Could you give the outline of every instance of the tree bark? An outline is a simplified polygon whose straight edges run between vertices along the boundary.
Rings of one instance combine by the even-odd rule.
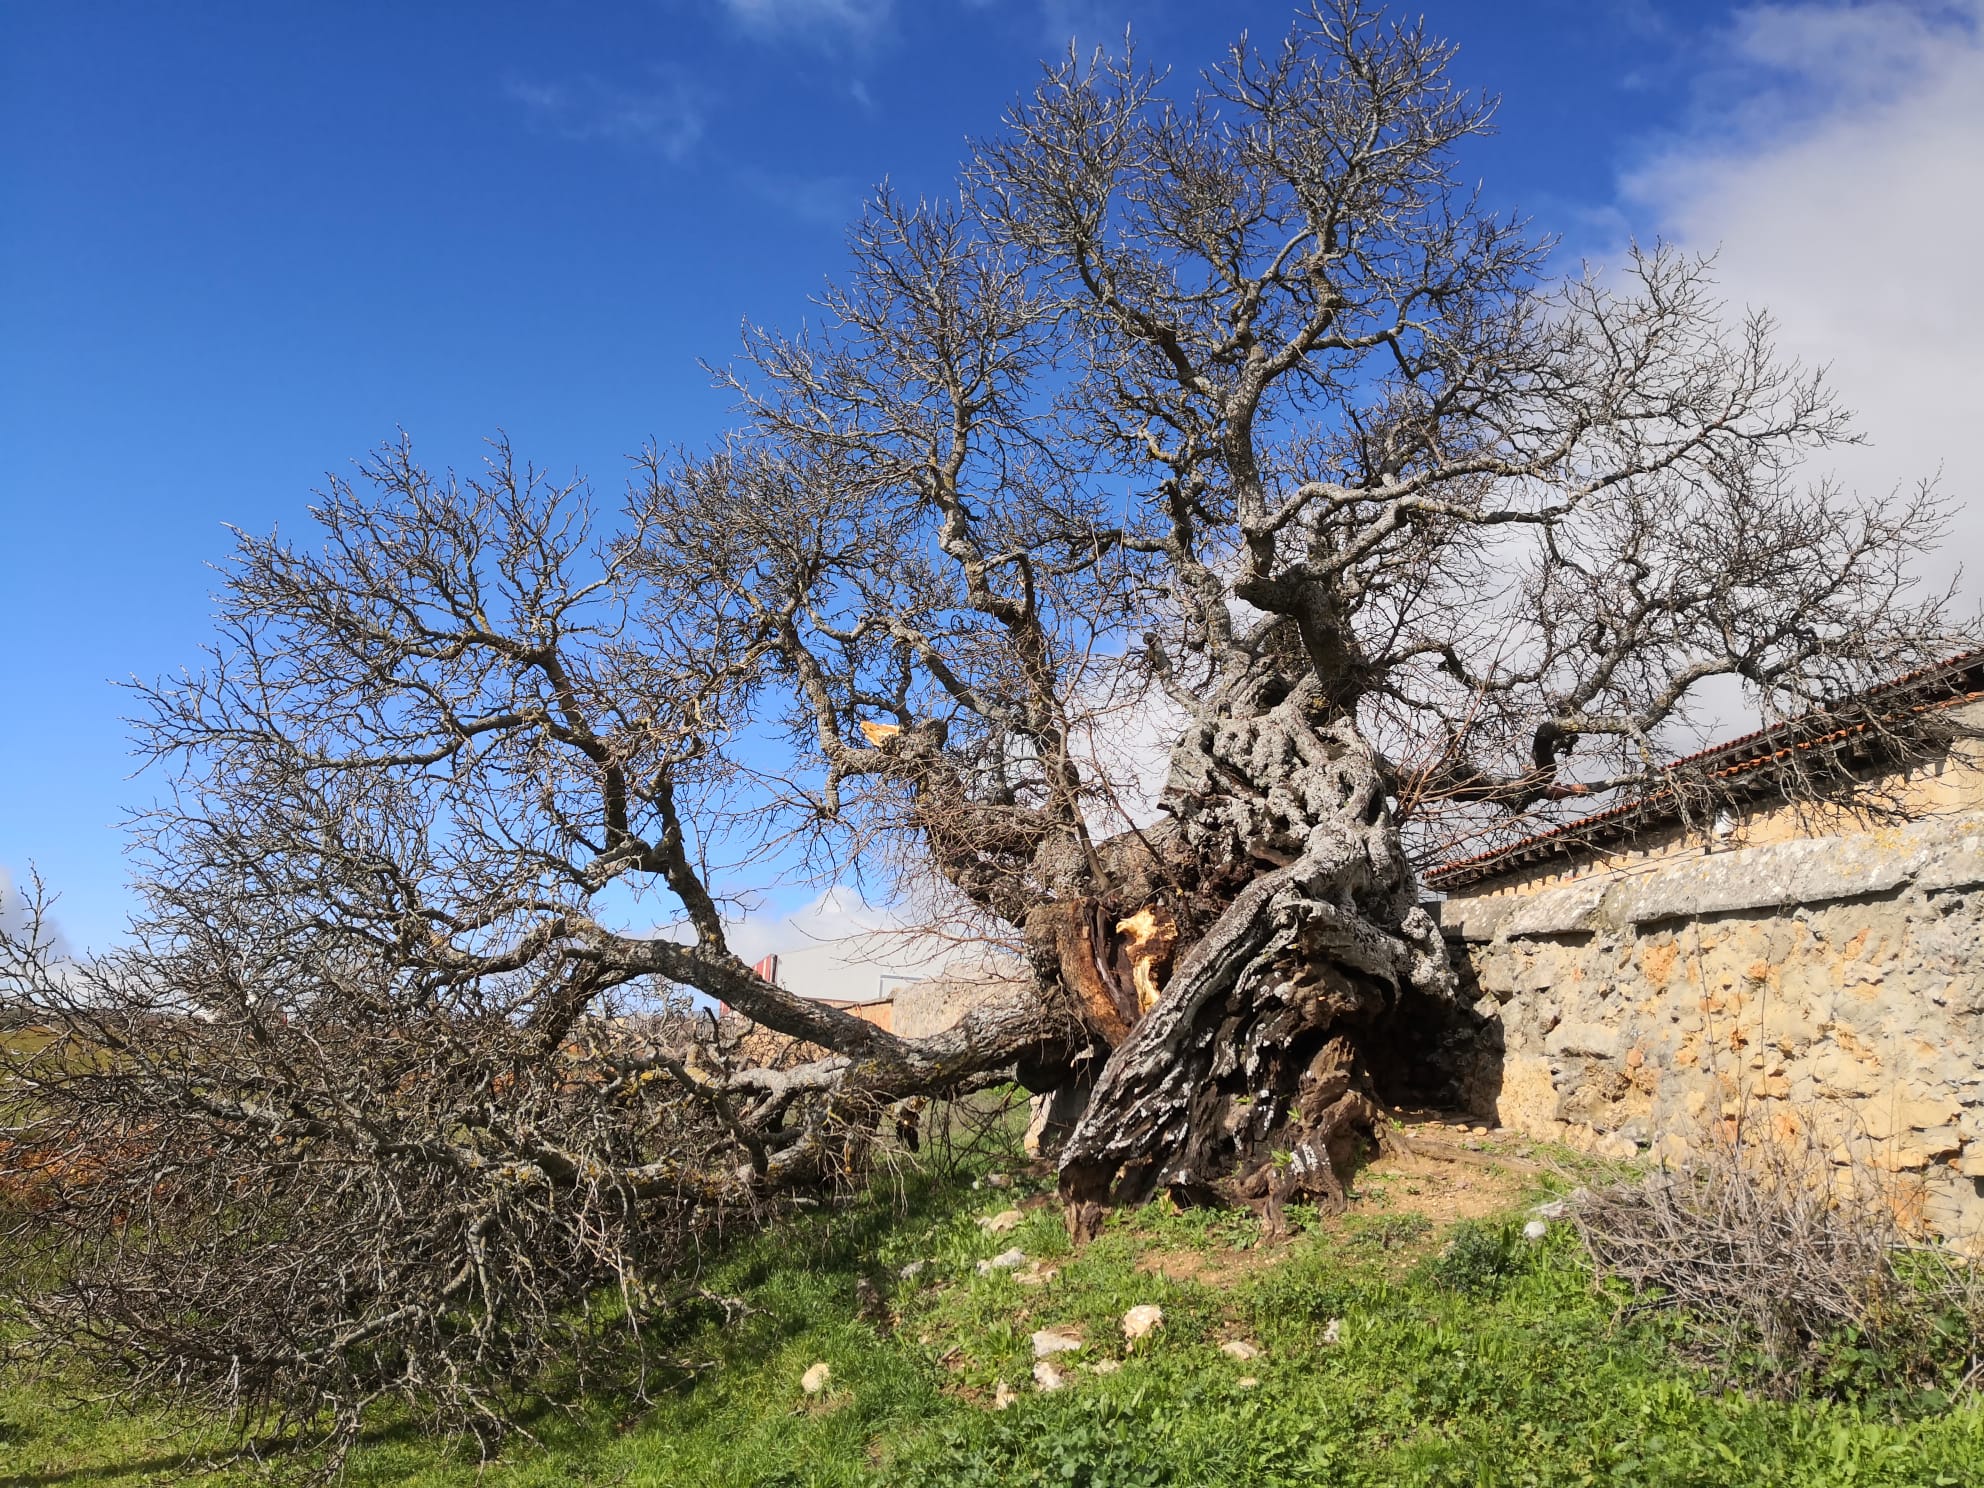
[[[1304,1198],[1339,1207],[1349,1166],[1382,1120],[1373,1082],[1373,1048],[1398,1032],[1392,1024],[1409,992],[1451,1001],[1454,981],[1435,924],[1422,907],[1389,810],[1378,760],[1347,720],[1323,721],[1315,690],[1304,685],[1253,719],[1209,721],[1194,728],[1175,750],[1167,800],[1185,837],[1207,861],[1250,861],[1258,871],[1182,955],[1155,1004],[1113,1048],[1060,1162],[1060,1184],[1077,1234],[1092,1233],[1106,1204],[1138,1202],[1163,1189],[1186,1202],[1247,1203],[1277,1225],[1282,1204]]]

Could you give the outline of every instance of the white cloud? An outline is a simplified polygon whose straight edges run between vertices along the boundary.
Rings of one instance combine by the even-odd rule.
[[[1693,121],[1625,180],[1628,218],[1690,248],[1717,253],[1719,279],[1732,306],[1767,306],[1780,321],[1782,351],[1824,366],[1871,443],[1829,458],[1844,479],[1871,494],[1934,475],[1960,508],[1946,549],[1923,560],[1924,575],[1943,580],[1967,558],[1966,597],[1973,606],[1984,589],[1984,451],[1975,433],[1984,401],[1984,276],[1976,271],[1977,243],[1984,238],[1984,1],[1835,3],[1803,2],[1742,10],[1724,39],[1725,51],[1704,70]]]
[[[860,936],[889,926],[888,912],[874,909],[852,888],[833,886],[789,914],[751,914],[726,926],[726,937],[733,952],[753,963],[765,955],[797,950],[810,945]]]
[[[753,915],[725,927],[730,947],[739,957],[762,966],[762,958],[776,955],[778,984],[804,995],[857,1002],[890,996],[900,986],[943,973],[976,972],[990,965],[1011,966],[994,945],[968,925],[911,902],[880,908],[871,905],[852,887],[837,884],[786,916]]]
[[[39,946],[47,949],[55,961],[66,960],[73,954],[59,926],[53,919],[37,916],[33,897],[40,892],[40,886],[32,880],[25,886],[19,884],[5,867],[0,867],[0,934],[24,945],[31,939]]]
[[[819,43],[843,40],[858,43],[871,42],[886,30],[893,17],[894,0],[723,0],[724,7],[743,29],[758,36],[780,40],[798,40]]]
[[[647,86],[627,89],[589,76],[574,81],[549,83],[513,80],[505,84],[505,94],[522,106],[534,123],[570,140],[602,140],[656,152],[677,163],[692,152],[705,133],[707,97],[693,82],[668,69],[655,69]]]

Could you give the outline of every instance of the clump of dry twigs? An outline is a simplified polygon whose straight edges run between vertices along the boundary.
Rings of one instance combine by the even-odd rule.
[[[1984,1382],[1984,1270],[1944,1246],[1908,1234],[1880,1174],[1833,1165],[1811,1141],[1745,1142],[1717,1137],[1686,1163],[1581,1194],[1570,1211],[1599,1275],[1628,1283],[1642,1308],[1671,1308],[1683,1316],[1685,1336],[1719,1364],[1771,1393],[1870,1394],[1928,1390],[1950,1397]]]

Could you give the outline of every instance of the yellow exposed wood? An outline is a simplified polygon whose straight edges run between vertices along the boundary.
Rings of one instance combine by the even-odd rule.
[[[1116,931],[1123,939],[1123,948],[1129,959],[1140,1014],[1147,1013],[1157,1000],[1177,941],[1177,925],[1169,910],[1160,905],[1152,905],[1118,921]]]

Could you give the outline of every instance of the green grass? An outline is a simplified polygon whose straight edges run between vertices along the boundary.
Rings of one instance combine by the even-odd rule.
[[[1327,1224],[1300,1213],[1294,1239],[1265,1249],[1231,1216],[1152,1209],[1116,1218],[1080,1255],[1070,1255],[1057,1211],[1043,1204],[1011,1235],[987,1236],[974,1221],[1025,1197],[1021,1192],[921,1184],[838,1212],[811,1216],[738,1246],[711,1264],[704,1284],[755,1309],[728,1327],[712,1312],[665,1343],[680,1358],[709,1366],[671,1382],[646,1406],[621,1398],[549,1405],[495,1462],[478,1466],[474,1450],[383,1431],[352,1454],[346,1483],[511,1488],[537,1484],[942,1485],[1467,1485],[1984,1485],[1984,1413],[1973,1400],[1953,1409],[1752,1399],[1678,1359],[1654,1323],[1620,1323],[1561,1231],[1536,1244],[1495,1222],[1442,1231],[1413,1221],[1410,1195],[1395,1195],[1381,1211]],[[204,1470],[162,1417],[56,1409],[50,1395],[24,1385],[0,1395],[0,1486],[249,1480],[258,1470],[289,1477],[308,1462]],[[1032,1389],[1030,1333],[1043,1325],[1075,1330],[1087,1340],[1059,1393]],[[975,1274],[975,1261],[1015,1245],[1061,1269],[1045,1287]],[[896,1324],[879,1329],[857,1316],[854,1283],[864,1273],[889,1290]],[[1145,1301],[1164,1307],[1165,1327],[1131,1351],[1121,1339],[1121,1312]],[[1202,1280],[1169,1279],[1143,1268],[1154,1255],[1200,1257]],[[833,1374],[824,1400],[801,1395],[800,1374],[823,1359]],[[1265,1351],[1244,1365],[1219,1353],[1218,1342],[1242,1336]],[[989,1408],[1000,1379],[1021,1391],[1009,1410]],[[905,1261],[930,1262],[913,1283],[894,1280]],[[1101,1358],[1122,1361],[1114,1374],[1083,1369]]]

